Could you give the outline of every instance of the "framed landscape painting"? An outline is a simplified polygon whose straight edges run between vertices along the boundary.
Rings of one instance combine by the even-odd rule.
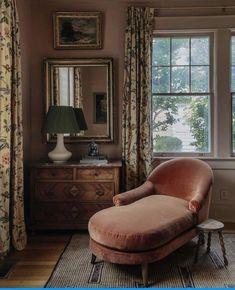
[[[53,19],[54,21],[54,48],[59,49],[98,49],[102,48],[101,29],[101,12],[56,12]]]

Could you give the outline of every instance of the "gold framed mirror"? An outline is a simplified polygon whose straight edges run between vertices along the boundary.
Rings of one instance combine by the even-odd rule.
[[[46,96],[46,113],[50,105],[57,105],[70,106],[82,108],[84,114],[88,129],[75,135],[65,135],[65,142],[91,142],[93,139],[97,142],[103,142],[110,143],[114,141],[113,122],[113,62],[112,58],[73,58],[67,59],[49,58],[44,61],[45,70]],[[54,141],[55,138],[49,133],[46,138],[48,142]]]

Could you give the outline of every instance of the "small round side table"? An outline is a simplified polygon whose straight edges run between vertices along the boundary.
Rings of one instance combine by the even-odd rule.
[[[226,257],[226,252],[223,237],[222,231],[224,227],[224,224],[221,222],[217,221],[213,219],[207,219],[207,220],[198,225],[197,226],[198,234],[199,234],[198,238],[198,242],[197,244],[195,257],[194,262],[196,263],[198,260],[198,256],[200,245],[204,243],[204,234],[207,233],[208,233],[207,247],[207,253],[209,253],[210,252],[211,240],[212,233],[218,233],[219,238],[222,252],[223,254],[224,263],[227,267],[228,263],[228,261]]]

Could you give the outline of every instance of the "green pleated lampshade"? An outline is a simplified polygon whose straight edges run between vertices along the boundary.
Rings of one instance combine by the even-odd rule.
[[[50,106],[45,118],[42,129],[43,134],[44,133],[54,133],[58,134],[73,133],[77,133],[80,131],[79,128],[77,121],[76,116],[72,107],[70,106]]]
[[[88,129],[86,121],[84,116],[83,111],[81,108],[74,108],[75,115],[77,120],[78,125],[80,130],[86,130]]]

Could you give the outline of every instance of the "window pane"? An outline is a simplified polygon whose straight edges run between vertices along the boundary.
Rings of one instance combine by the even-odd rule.
[[[59,70],[59,76],[60,90],[61,88],[60,94],[61,98],[60,101],[60,105],[67,106],[69,105],[69,89],[67,84],[69,83],[69,68],[64,67],[60,67]]]
[[[191,38],[191,65],[209,65],[210,61],[209,60],[209,38],[207,37],[204,37],[200,38]]]
[[[235,92],[235,36],[232,36],[231,41],[231,64],[232,62],[231,71],[231,91],[234,92]],[[233,148],[233,152],[235,152],[235,94],[232,94],[232,136]]]
[[[235,66],[232,66],[231,71],[231,89],[234,93],[235,91]]]
[[[209,92],[209,67],[207,66],[194,66],[196,67],[191,67],[191,92]]]
[[[153,96],[153,112],[152,116],[153,130],[153,144],[154,152],[209,152],[210,148],[209,131],[210,133],[209,111],[210,107],[209,96]]]
[[[232,36],[231,51],[232,66],[233,65],[235,65],[235,36]]]
[[[232,97],[232,130],[233,146],[233,152],[235,152],[235,94],[233,94]]]
[[[172,80],[171,89],[173,93],[184,92],[189,92],[189,67],[187,66],[182,66],[180,67],[172,67]]]
[[[152,89],[153,93],[169,93],[170,89],[170,68],[168,67],[158,67],[152,69]]]
[[[189,38],[172,38],[172,65],[189,65]]]
[[[158,65],[163,66],[169,66],[170,64],[170,38],[159,38],[153,40],[153,46],[152,61],[154,66]]]

